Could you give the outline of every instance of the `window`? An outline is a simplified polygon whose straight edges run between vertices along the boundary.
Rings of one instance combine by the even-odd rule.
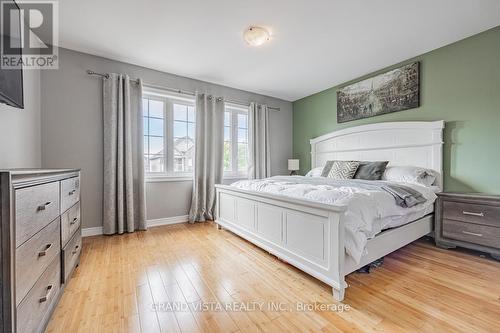
[[[159,177],[191,177],[194,169],[195,119],[195,108],[193,99],[173,95],[169,95],[155,90],[148,91],[144,91],[143,100],[144,144],[144,160],[145,170],[150,178]]]
[[[229,104],[227,104],[225,108],[224,127],[224,176],[227,178],[245,178],[248,174],[248,157],[249,153],[248,134],[248,111],[245,107]]]

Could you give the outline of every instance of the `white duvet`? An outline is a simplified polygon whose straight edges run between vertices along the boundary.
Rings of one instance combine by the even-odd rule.
[[[358,263],[366,252],[367,241],[385,229],[399,226],[411,222],[428,214],[433,211],[433,204],[437,197],[435,193],[438,189],[434,187],[429,187],[413,184],[402,184],[417,190],[428,200],[424,203],[410,208],[404,208],[397,205],[393,196],[383,190],[363,187],[363,181],[357,183],[355,179],[349,182],[349,186],[345,186],[345,181],[338,181],[322,177],[286,176],[279,176],[258,180],[245,180],[236,182],[231,185],[239,189],[262,192],[291,197],[327,204],[348,206],[344,222],[346,230],[345,237],[346,252]]]

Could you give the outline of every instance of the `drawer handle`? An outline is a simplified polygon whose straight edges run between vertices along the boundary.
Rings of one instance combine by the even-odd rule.
[[[467,215],[480,217],[484,217],[484,213],[483,212],[477,213],[473,212],[463,211],[463,215]]]
[[[470,232],[466,231],[462,231],[463,234],[471,235],[479,237],[482,237],[483,235],[484,234]]]
[[[72,251],[72,253],[73,255],[79,252],[78,251],[78,250],[80,246],[78,245],[76,245],[74,251]]]
[[[76,193],[76,189],[71,191],[67,194],[70,196]]]
[[[44,250],[39,252],[38,251],[38,256],[41,257],[45,256],[45,254],[46,256],[48,251],[53,245],[53,243],[51,243],[46,245]]]
[[[49,202],[46,202],[46,203],[39,206],[38,207],[38,211],[42,211],[46,209],[48,205],[49,206],[51,204],[50,200]]]
[[[71,225],[75,224],[78,220],[78,218],[77,217],[73,218],[74,219],[70,222],[70,226]]]
[[[47,285],[47,294],[46,292],[45,296],[41,297],[39,300],[40,303],[46,302],[49,299],[53,289],[53,285],[49,285],[48,287]]]

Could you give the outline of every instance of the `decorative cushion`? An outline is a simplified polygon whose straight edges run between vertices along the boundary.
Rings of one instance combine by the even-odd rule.
[[[339,180],[352,179],[356,172],[358,168],[360,163],[357,161],[332,161],[332,166],[329,172],[327,177],[330,178]]]
[[[374,162],[360,161],[359,166],[353,178],[355,179],[372,180],[381,180],[388,163],[388,161],[380,161]]]
[[[321,175],[321,177],[328,177],[328,175],[331,169],[333,164],[335,161],[331,160],[333,161],[327,161],[324,167],[323,168]]]
[[[309,177],[320,177],[322,174],[323,167],[317,167],[312,169],[304,176]]]

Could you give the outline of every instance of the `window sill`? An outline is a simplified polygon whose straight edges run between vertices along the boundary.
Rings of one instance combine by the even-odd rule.
[[[223,179],[226,180],[241,180],[248,179],[248,176],[244,175],[237,175],[233,176],[223,176]]]
[[[223,176],[222,184],[227,185],[229,185],[235,182],[248,179],[248,176],[244,175],[233,175],[229,176],[229,175],[227,176]]]
[[[178,182],[193,181],[193,176],[165,176],[167,175],[150,176],[146,175],[145,178],[145,182],[147,183],[164,182]],[[230,176],[223,176],[223,181],[227,180],[231,181],[244,180],[248,179],[248,175],[234,175]]]
[[[193,176],[145,176],[145,181],[146,183],[165,182],[176,182],[193,181]]]

